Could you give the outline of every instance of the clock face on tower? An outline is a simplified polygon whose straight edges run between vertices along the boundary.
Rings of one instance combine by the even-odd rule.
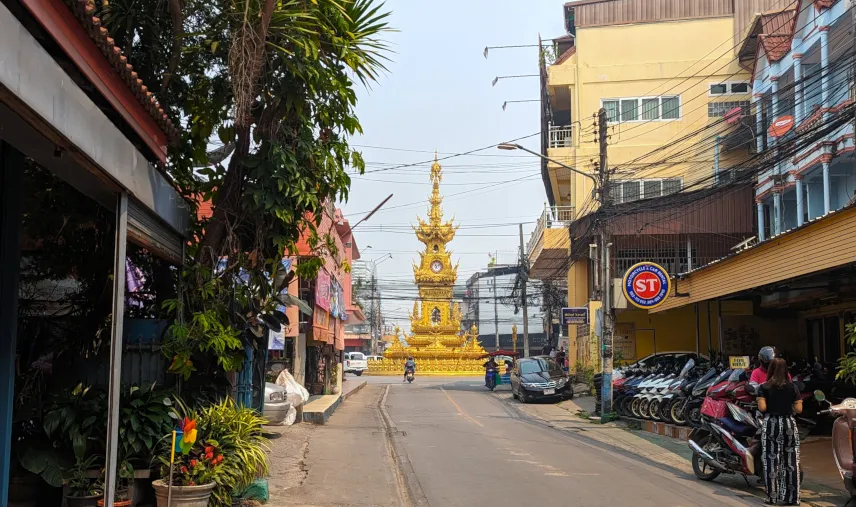
[[[431,266],[431,270],[436,273],[440,272],[442,268],[442,264],[440,261],[436,260],[432,262]]]

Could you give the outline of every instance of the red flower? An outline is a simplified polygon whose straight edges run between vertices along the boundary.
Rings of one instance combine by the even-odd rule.
[[[223,455],[219,455],[217,458],[217,463],[221,463],[222,462],[224,458],[223,459]]]
[[[213,446],[207,446],[204,448],[204,452],[207,453],[212,453],[214,449]]]
[[[188,473],[188,470],[186,466],[182,466],[180,469],[181,473],[185,473],[184,474]]]
[[[189,481],[189,485],[192,486],[196,485],[195,484],[195,482],[193,481]]]
[[[207,459],[212,459],[213,457],[213,452],[206,452],[206,455],[205,455]]]
[[[190,466],[192,467],[196,467],[197,463],[197,460],[193,459],[191,459],[190,462]]]

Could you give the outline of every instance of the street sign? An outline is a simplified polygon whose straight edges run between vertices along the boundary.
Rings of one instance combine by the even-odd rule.
[[[732,369],[748,369],[750,365],[750,356],[729,356],[729,367]]]
[[[573,307],[569,308],[561,308],[562,321],[564,325],[584,325],[589,323],[589,309],[586,307]]]
[[[768,129],[768,134],[772,137],[776,138],[781,137],[788,133],[794,124],[794,117],[789,115],[785,115],[774,120]]]
[[[666,270],[657,264],[650,262],[641,262],[630,267],[624,276],[622,286],[625,296],[630,303],[639,308],[646,309],[652,309],[661,305],[668,297],[671,291],[671,283],[670,278]]]

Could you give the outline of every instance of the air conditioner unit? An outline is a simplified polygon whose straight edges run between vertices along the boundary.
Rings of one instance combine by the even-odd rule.
[[[614,278],[612,285],[612,300],[614,309],[625,309],[629,306],[623,290],[623,278]]]

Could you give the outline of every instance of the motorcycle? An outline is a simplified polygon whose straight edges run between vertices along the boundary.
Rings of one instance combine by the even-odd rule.
[[[856,398],[846,398],[840,404],[834,405],[827,401],[823,392],[818,390],[814,394],[814,398],[820,403],[826,403],[828,408],[819,412],[820,415],[830,414],[837,417],[833,423],[832,440],[833,456],[845,487],[851,496],[851,500],[856,497],[856,479],[853,474],[856,470],[856,449],[853,444],[856,440]]]
[[[414,379],[414,371],[412,370],[408,370],[406,373],[406,379],[408,383],[412,383]]]
[[[689,359],[684,365],[677,377],[672,380],[652,401],[650,407],[650,413],[653,419],[669,422],[674,422],[671,417],[670,410],[672,399],[676,397],[680,392],[680,388],[684,384],[696,365],[695,360]]]
[[[760,442],[761,422],[746,410],[731,402],[722,400],[711,400],[715,403],[725,403],[729,416],[716,418],[703,414],[701,426],[692,431],[688,440],[688,445],[693,452],[692,467],[695,474],[701,480],[710,481],[722,474],[739,474],[745,477],[754,476],[763,479],[763,467]]]
[[[699,427],[702,423],[702,415],[701,410],[704,400],[710,391],[721,386],[724,390],[728,378],[733,371],[729,369],[723,370],[712,369],[712,376],[710,370],[703,378],[705,381],[700,380],[695,386],[687,403],[684,414],[689,423],[694,427]]]
[[[495,389],[496,385],[497,370],[492,368],[491,368],[486,371],[485,377],[486,387],[492,391],[496,390]]]

